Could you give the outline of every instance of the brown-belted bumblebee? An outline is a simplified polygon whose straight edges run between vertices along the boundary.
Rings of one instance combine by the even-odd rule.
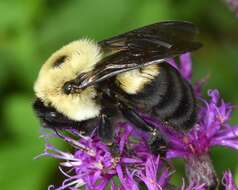
[[[169,125],[179,130],[183,130],[190,129],[196,121],[196,102],[192,88],[188,81],[185,80],[177,70],[166,62],[167,59],[198,49],[201,44],[193,40],[198,31],[196,27],[191,23],[182,21],[166,21],[143,27],[102,41],[97,43],[87,39],[78,40],[70,43],[54,53],[41,68],[39,75],[35,83],[34,89],[37,98],[33,106],[38,116],[43,121],[43,126],[56,129],[75,128],[81,131],[89,132],[96,127],[99,137],[106,143],[113,144],[113,127],[118,118],[124,118],[141,129],[150,132],[152,137],[149,143],[152,147],[163,148],[163,138],[159,135],[159,131],[148,124],[137,112],[143,112],[158,118]]]

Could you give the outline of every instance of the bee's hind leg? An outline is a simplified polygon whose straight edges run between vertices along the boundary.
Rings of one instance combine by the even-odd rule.
[[[134,127],[136,127],[151,134],[151,138],[149,140],[148,145],[149,145],[152,152],[153,153],[157,155],[158,154],[162,155],[160,156],[165,156],[167,149],[167,144],[165,140],[162,136],[159,130],[159,129],[156,128],[147,123],[142,117],[131,108],[122,103],[120,103],[120,109],[124,117],[130,122],[136,126]]]
[[[148,143],[153,154],[154,153],[155,155],[159,154],[163,157],[165,157],[167,150],[167,143],[163,137],[161,135],[157,129],[155,132],[152,132],[152,137],[149,141]]]

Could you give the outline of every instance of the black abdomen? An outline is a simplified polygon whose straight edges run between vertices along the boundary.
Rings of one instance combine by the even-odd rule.
[[[147,113],[150,113],[154,116],[158,117],[161,121],[170,123],[169,125],[177,129],[183,130],[190,129],[195,124],[197,116],[196,111],[196,103],[192,87],[191,86],[188,81],[184,80],[179,72],[175,68],[171,66],[167,63],[162,63],[158,65],[159,67],[159,73],[157,77],[155,77],[153,81],[145,86],[143,90],[137,94],[132,95],[126,94],[126,98],[129,99],[130,103],[132,104],[140,110]]]
[[[159,103],[152,108],[152,114],[160,118],[161,120],[166,121],[172,126],[178,129],[185,129],[183,130],[189,129],[193,126],[196,121],[196,103],[192,87],[187,81],[183,79],[179,72],[171,66],[165,63],[160,65],[160,73],[157,79],[159,84],[158,89],[160,92],[160,84],[166,82],[166,90],[163,90],[163,94],[160,94]]]

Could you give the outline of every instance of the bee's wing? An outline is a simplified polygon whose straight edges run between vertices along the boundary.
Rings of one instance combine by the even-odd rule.
[[[103,49],[111,51],[125,50],[125,49],[129,50],[142,49],[156,49],[161,46],[167,48],[169,48],[179,42],[188,41],[193,41],[195,36],[198,32],[198,28],[193,24],[189,22],[181,21],[164,21],[166,22],[161,22],[153,24],[137,29],[128,32],[99,42],[100,45]]]
[[[198,31],[196,27],[192,23],[180,21],[169,21],[154,24],[137,29],[124,34],[119,35],[110,39],[99,42],[99,45],[102,47],[103,51],[109,51],[109,55],[103,59],[99,62],[97,64],[93,71],[87,73],[80,78],[77,79],[77,84],[80,88],[84,88],[91,85],[114,76],[120,73],[139,68],[147,65],[154,64],[158,64],[164,61],[169,58],[188,52],[198,49],[201,45],[200,43],[192,41]]]

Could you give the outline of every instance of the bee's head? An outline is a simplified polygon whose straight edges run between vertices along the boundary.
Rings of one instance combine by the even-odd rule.
[[[77,78],[80,74],[88,72],[92,70],[97,62],[101,59],[100,49],[97,44],[91,41],[85,39],[72,42],[55,52],[43,65],[40,71],[37,79],[34,86],[34,90],[37,96],[45,105],[49,105],[53,106],[56,110],[65,115],[69,118],[75,120],[79,121],[87,119],[92,117],[97,114],[99,109],[93,100],[96,95],[96,90],[92,87],[87,88],[79,92],[75,93],[71,93],[71,87],[69,82]],[[91,110],[92,113],[86,113],[90,109],[94,109],[94,111]],[[84,113],[82,112],[84,109]]]

